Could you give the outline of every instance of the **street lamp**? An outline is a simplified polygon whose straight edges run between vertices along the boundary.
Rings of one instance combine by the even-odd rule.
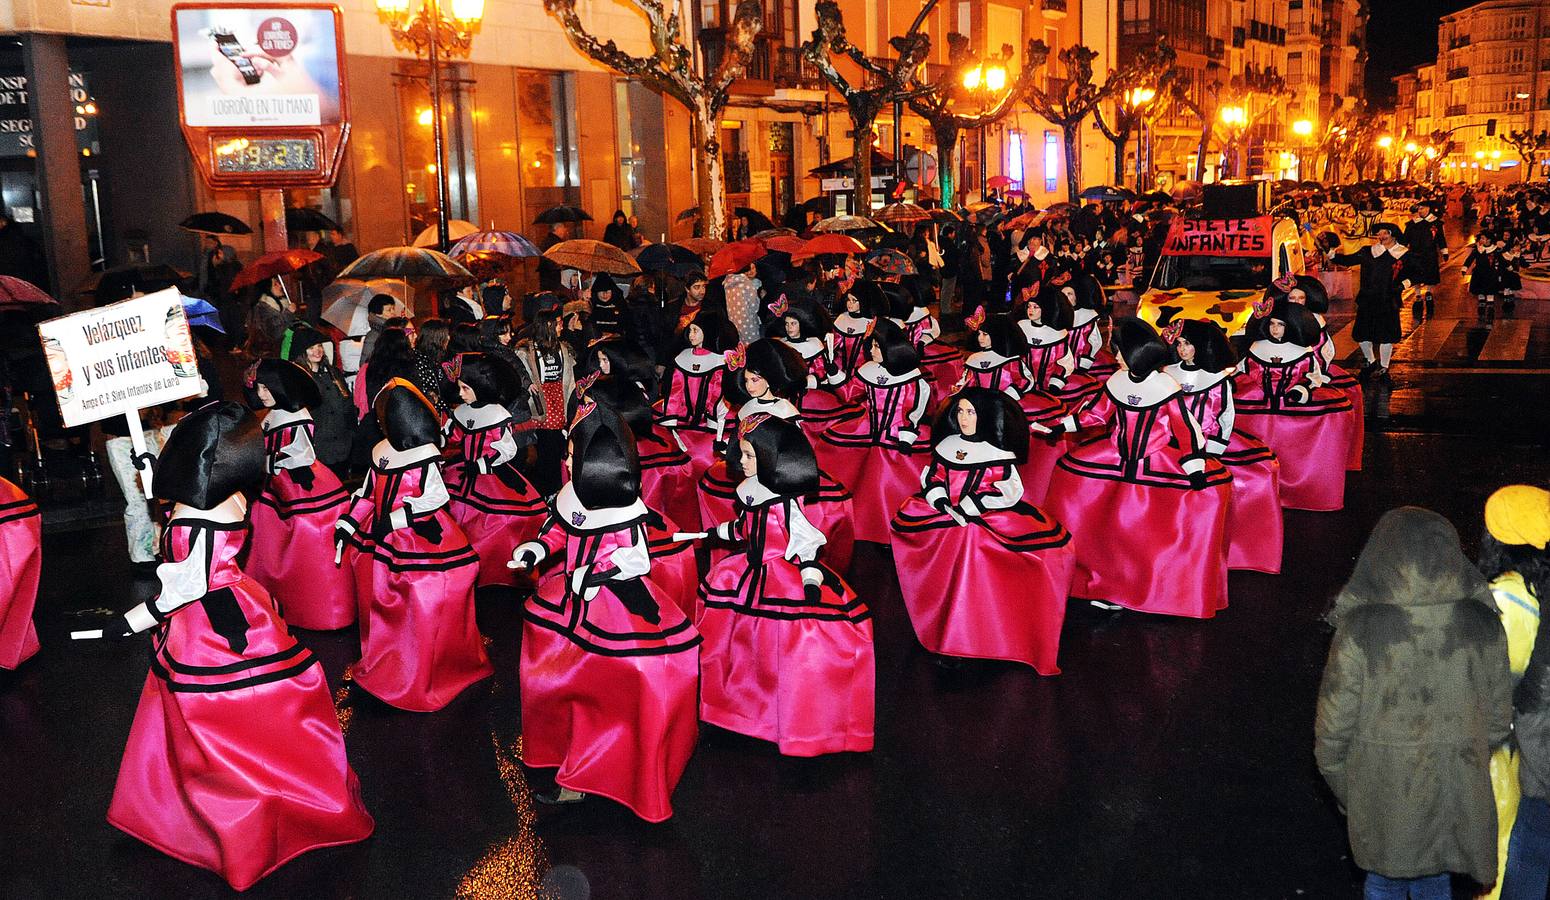
[[[1149,168],[1150,149],[1149,144],[1150,135],[1142,111],[1156,98],[1156,89],[1149,87],[1134,87],[1124,91],[1123,100],[1137,133],[1136,156],[1136,190],[1140,192],[1145,190]]]
[[[445,251],[450,243],[448,229],[448,186],[442,128],[441,81],[441,56],[466,58],[470,51],[472,38],[479,31],[484,15],[485,0],[422,0],[415,9],[416,0],[375,0],[379,21],[388,26],[397,48],[427,57],[431,105],[430,122],[432,129],[435,180],[437,191],[437,224],[438,246]]]
[[[966,91],[977,99],[982,109],[986,107],[990,98],[1004,90],[1007,82],[1007,70],[1003,65],[994,62],[988,65],[979,62],[964,71],[962,84]],[[979,170],[982,200],[988,199],[986,151],[986,125],[981,125],[979,129]]]
[[[1240,175],[1239,168],[1239,157],[1242,151],[1239,143],[1248,120],[1248,112],[1244,105],[1229,105],[1222,107],[1219,111],[1219,116],[1223,124],[1227,127],[1229,134],[1228,147],[1230,151],[1230,157],[1231,175],[1236,176]]]
[[[1312,135],[1314,128],[1314,123],[1306,118],[1292,122],[1292,130],[1294,134],[1300,137],[1308,137]]]

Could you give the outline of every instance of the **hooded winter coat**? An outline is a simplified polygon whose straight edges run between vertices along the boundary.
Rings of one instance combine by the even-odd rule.
[[[1315,755],[1319,769],[1346,813],[1354,862],[1363,869],[1394,878],[1414,878],[1445,872],[1464,873],[1483,885],[1496,880],[1496,813],[1488,770],[1490,750],[1508,739],[1512,719],[1511,682],[1504,634],[1487,583],[1461,551],[1456,529],[1442,516],[1413,506],[1389,511],[1376,526],[1331,614],[1336,628],[1325,669],[1317,707]]]

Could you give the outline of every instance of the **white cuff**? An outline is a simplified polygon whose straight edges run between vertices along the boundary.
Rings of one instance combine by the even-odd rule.
[[[125,613],[125,617],[132,632],[139,633],[147,630],[157,625],[157,620],[146,604],[142,603]]]
[[[400,507],[391,511],[389,518],[390,526],[393,530],[401,530],[409,527],[409,518],[408,511],[405,507]]]
[[[1210,438],[1205,441],[1205,448],[1206,452],[1218,456],[1225,452],[1228,446],[1227,442],[1219,438]]]
[[[1077,420],[1074,415],[1066,415],[1058,424],[1060,429],[1066,432],[1075,432],[1079,430]]]
[[[906,429],[899,432],[899,441],[908,445],[914,445],[917,441],[920,435],[915,431]]]
[[[804,585],[818,585],[822,583],[823,579],[823,572],[815,565],[805,565],[800,568],[801,575]]]
[[[924,495],[924,499],[927,504],[935,507],[938,501],[946,499],[948,495],[946,488],[940,485],[928,489]]]
[[[1206,464],[1205,459],[1198,457],[1188,457],[1182,460],[1181,466],[1186,473],[1191,475],[1200,473],[1204,471]]]
[[[965,495],[958,506],[962,513],[967,516],[977,518],[983,515],[983,510],[977,501],[971,496]]]

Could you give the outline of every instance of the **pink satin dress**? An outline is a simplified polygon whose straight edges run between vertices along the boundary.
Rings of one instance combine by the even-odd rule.
[[[1030,437],[1028,459],[1019,466],[1026,501],[1038,505],[1044,502],[1055,466],[1067,450],[1068,441],[1063,435],[1052,433],[1055,428],[1071,411],[1066,402],[1035,385],[1022,358],[1003,357],[993,351],[983,350],[970,355],[965,362],[966,385],[1000,391],[1017,400],[1030,422]]]
[[[1044,508],[1071,531],[1077,558],[1071,596],[1106,601],[1143,612],[1208,619],[1227,605],[1227,522],[1232,478],[1222,463],[1205,452],[1204,439],[1185,405],[1186,397],[1172,378],[1160,370],[1135,383],[1125,371],[1109,376],[1103,392],[1086,402],[1067,427],[1107,428],[1107,433],[1072,447],[1056,467]],[[1195,488],[1190,473],[1201,473],[1203,485]]]
[[[936,318],[926,310],[918,308],[912,312],[911,319],[903,323],[907,338],[918,350],[920,358],[920,368],[925,374],[932,387],[933,409],[940,406],[952,393],[963,373],[964,352],[940,340],[940,326]]]
[[[113,826],[176,859],[216,872],[238,891],[246,889],[288,861],[310,850],[365,840],[375,826],[361,802],[358,781],[347,760],[344,741],[321,664],[291,635],[272,598],[236,565],[246,539],[246,526],[175,515],[163,533],[162,555],[169,563],[182,563],[197,555],[206,564],[207,593],[170,613],[155,628],[151,668],[142,690],[107,816]]]
[[[536,768],[557,768],[556,783],[566,788],[613,799],[646,821],[661,822],[672,816],[671,795],[697,743],[700,636],[687,617],[657,583],[648,546],[648,512],[642,503],[619,509],[584,508],[568,483],[555,498],[553,509],[538,540],[547,551],[538,590],[525,604],[520,666],[523,763]]]
[[[40,646],[32,617],[38,592],[41,563],[41,517],[38,507],[18,486],[0,477],[0,668],[13,669],[38,652]]]
[[[1021,481],[1012,455],[988,444],[952,435],[939,442],[922,477],[922,489],[906,500],[893,519],[893,550],[904,602],[919,641],[928,651],[949,656],[1006,660],[1027,664],[1043,675],[1058,674],[1058,648],[1075,561],[1070,534],[1061,524],[1022,499]],[[938,507],[944,502],[958,517]]]
[[[341,523],[351,533],[345,561],[354,572],[360,606],[361,659],[351,667],[356,685],[398,709],[426,712],[442,709],[468,687],[493,674],[475,619],[474,592],[480,560],[447,508],[448,500],[434,444],[395,452],[384,442],[373,451],[372,469]]]
[[[349,504],[349,495],[335,474],[316,458],[312,443],[315,425],[306,410],[296,413],[274,410],[263,421],[267,478],[250,514],[252,533],[245,571],[275,599],[290,626],[316,630],[337,630],[356,622],[357,600],[352,572],[333,565],[334,528]]]
[[[1280,462],[1266,444],[1237,427],[1233,396],[1233,383],[1230,372],[1209,373],[1177,363],[1167,369],[1186,393],[1186,405],[1201,430],[1207,452],[1218,458],[1233,476],[1227,525],[1229,568],[1280,574],[1284,539],[1279,482]]]
[[[673,360],[664,396],[656,405],[658,417],[674,432],[693,461],[694,476],[697,480],[715,461],[714,445],[718,424],[727,414],[723,391],[723,381],[726,376],[724,356],[708,350],[690,348],[679,353]]]
[[[739,549],[714,565],[704,581],[696,624],[702,636],[700,718],[707,723],[776,744],[783,755],[807,757],[846,751],[864,752],[873,748],[875,711],[875,664],[870,610],[832,569],[814,560],[823,537],[803,514],[801,500],[774,495],[752,478],[738,485],[737,517],[719,536],[739,542]],[[818,586],[816,602],[808,599],[803,569]]]
[[[1313,349],[1293,344],[1267,341],[1255,342],[1241,361],[1241,373],[1235,377],[1235,402],[1241,426],[1260,437],[1280,460],[1281,501],[1284,507],[1329,512],[1343,508],[1346,474],[1351,454],[1351,400],[1345,392],[1323,384],[1322,372]]]
[[[508,411],[492,403],[477,407],[465,404],[454,409],[447,422],[448,444],[454,453],[444,472],[450,496],[449,510],[480,559],[476,586],[501,585],[531,586],[506,566],[516,546],[535,537],[547,513],[542,498],[512,463],[518,453]]]
[[[915,490],[930,447],[922,439],[923,419],[931,402],[931,386],[919,369],[895,375],[874,362],[858,368],[854,380],[863,386],[866,416],[824,432],[814,449],[824,470],[849,487],[854,497],[854,532],[856,539],[885,544],[892,542],[889,523],[899,504]]]
[[[853,317],[847,313],[835,317],[833,329],[828,336],[829,358],[835,370],[831,378],[831,386],[840,400],[849,403],[860,403],[864,392],[862,386],[854,378],[855,371],[867,360],[864,346],[866,333],[873,320]]]
[[[815,337],[800,341],[781,339],[783,343],[795,350],[807,364],[806,388],[797,403],[801,416],[800,424],[811,442],[816,442],[824,431],[841,423],[859,418],[864,412],[859,403],[842,400],[834,391],[835,386],[845,383],[846,373],[838,370],[830,359],[824,342]]]

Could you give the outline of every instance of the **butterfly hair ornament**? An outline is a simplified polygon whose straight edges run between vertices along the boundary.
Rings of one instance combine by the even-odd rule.
[[[585,399],[589,390],[598,380],[602,373],[595,371],[578,379],[575,384],[574,389],[574,396],[578,398]]]
[[[1161,331],[1160,335],[1163,341],[1170,345],[1175,345],[1182,333],[1183,327],[1183,320],[1176,320],[1165,326]]]
[[[1286,273],[1281,276],[1272,282],[1272,286],[1282,293],[1288,293],[1298,285],[1296,274],[1290,273]]]
[[[1252,317],[1256,319],[1261,319],[1269,316],[1274,307],[1274,301],[1272,297],[1267,294],[1254,301]]]
[[[596,404],[589,400],[584,400],[578,406],[572,418],[570,425],[570,430],[574,431],[586,418],[589,415],[597,409]]]
[[[790,307],[786,296],[783,294],[774,302],[767,305],[767,308],[774,317],[779,318],[783,317],[788,311]]]
[[[757,428],[771,417],[770,414],[753,414],[747,418],[740,421],[738,428],[739,439],[745,438]]]
[[[255,389],[258,382],[257,376],[259,367],[258,361],[255,361],[244,370],[243,378],[243,382],[246,388],[251,389]]]
[[[1035,281],[1021,289],[1020,301],[1025,303],[1033,301],[1037,296],[1041,288],[1041,282]]]
[[[1071,273],[1063,271],[1052,277],[1051,282],[1057,286],[1062,286],[1070,282],[1071,278]]]
[[[985,306],[981,305],[976,307],[975,311],[965,320],[965,325],[971,330],[978,331],[987,319],[988,315]]]
[[[724,357],[728,370],[739,370],[745,367],[746,363],[747,348],[747,344],[741,342],[733,349],[725,352]]]
[[[464,360],[464,354],[458,353],[450,359],[442,363],[441,368],[449,380],[455,384],[461,381],[461,373]]]

